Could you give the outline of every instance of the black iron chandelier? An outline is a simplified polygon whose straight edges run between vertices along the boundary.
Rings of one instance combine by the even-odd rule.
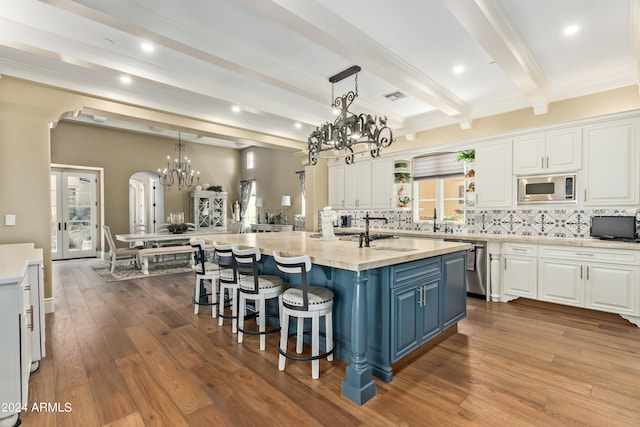
[[[187,156],[182,157],[182,152],[185,148],[185,144],[181,140],[181,135],[179,131],[178,136],[178,142],[175,146],[175,150],[178,151],[178,157],[173,159],[173,164],[171,164],[171,156],[167,156],[167,167],[163,169],[158,169],[158,173],[160,184],[166,187],[171,187],[176,183],[178,190],[195,188],[199,182],[199,176],[200,172],[192,170],[191,161]]]
[[[375,117],[363,113],[356,115],[348,110],[351,105],[358,96],[358,73],[362,68],[356,65],[349,68],[329,78],[329,81],[332,85],[332,108],[338,116],[333,123],[327,122],[316,128],[308,138],[308,157],[310,165],[316,165],[319,158],[330,159],[344,159],[347,164],[354,164],[356,155],[368,152],[374,158],[379,157],[381,149],[389,146],[394,142],[392,130],[387,127],[387,117]],[[334,84],[355,74],[355,90],[334,98]]]

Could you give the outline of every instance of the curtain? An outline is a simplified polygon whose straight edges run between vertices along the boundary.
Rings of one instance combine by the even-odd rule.
[[[250,180],[246,180],[240,181],[240,189],[241,201],[240,199],[241,207],[241,214],[240,219],[241,227],[240,232],[245,234],[245,219],[250,198],[251,194],[252,184],[256,180],[252,179]]]
[[[456,159],[459,153],[444,153],[417,157],[413,159],[413,179],[418,180],[438,178],[444,178],[454,176],[460,176],[464,175],[463,168],[463,163],[456,161]]]

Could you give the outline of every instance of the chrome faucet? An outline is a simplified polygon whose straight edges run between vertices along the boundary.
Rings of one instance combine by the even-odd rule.
[[[363,242],[365,247],[370,247],[370,243],[369,224],[370,220],[381,220],[388,224],[388,219],[384,217],[370,217],[368,211],[364,218],[365,222],[365,233],[360,233],[359,238],[359,248],[363,247]]]

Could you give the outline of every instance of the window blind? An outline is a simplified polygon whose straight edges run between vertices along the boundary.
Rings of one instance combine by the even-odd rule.
[[[451,177],[456,176],[460,176],[464,174],[462,162],[455,161],[459,153],[442,153],[417,157],[413,159],[413,180],[420,180]]]

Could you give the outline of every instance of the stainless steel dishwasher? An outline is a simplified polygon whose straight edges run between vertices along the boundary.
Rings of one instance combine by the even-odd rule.
[[[473,246],[467,250],[466,279],[467,294],[476,297],[486,299],[487,291],[487,275],[486,252],[486,242],[465,240],[461,239],[445,239],[445,241],[469,243]]]

